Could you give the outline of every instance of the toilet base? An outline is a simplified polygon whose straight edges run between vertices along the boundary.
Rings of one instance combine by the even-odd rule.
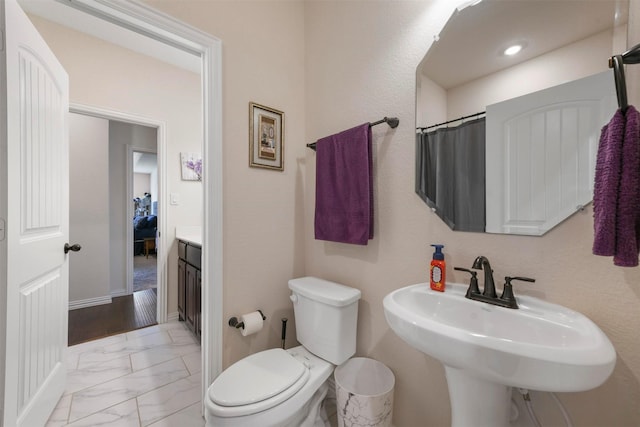
[[[312,398],[305,407],[301,410],[301,414],[304,416],[303,419],[292,420],[285,425],[287,427],[330,427],[323,404],[325,398],[328,390],[328,384],[325,382],[316,392]]]

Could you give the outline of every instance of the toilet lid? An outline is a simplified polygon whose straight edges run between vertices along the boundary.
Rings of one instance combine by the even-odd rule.
[[[265,400],[281,393],[289,388],[301,378],[306,370],[305,366],[283,349],[277,348],[253,354],[237,362],[222,372],[209,388],[209,396],[216,404],[229,407],[247,405]]]

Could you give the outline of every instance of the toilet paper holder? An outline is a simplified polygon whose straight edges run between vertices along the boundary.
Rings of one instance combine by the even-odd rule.
[[[240,322],[236,316],[230,318],[228,322],[229,326],[239,329],[241,328],[244,329],[244,322]],[[260,309],[259,309],[255,311],[258,311],[262,317],[263,320],[266,320],[266,317]]]

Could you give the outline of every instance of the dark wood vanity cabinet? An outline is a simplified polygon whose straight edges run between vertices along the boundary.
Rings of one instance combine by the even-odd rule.
[[[186,309],[185,311],[186,303],[186,267],[187,265],[186,260],[179,258],[178,261],[178,308],[179,320],[184,321],[186,317]]]
[[[185,321],[189,329],[197,336],[201,337],[201,247],[192,243],[183,241],[179,241],[178,278],[178,307],[179,319]]]

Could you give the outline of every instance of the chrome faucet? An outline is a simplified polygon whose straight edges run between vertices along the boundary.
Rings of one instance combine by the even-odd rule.
[[[497,298],[497,294],[495,289],[495,285],[493,277],[493,271],[490,264],[488,259],[483,256],[478,256],[475,260],[472,267],[473,269],[484,270],[484,286],[482,295],[486,297],[493,298]]]

